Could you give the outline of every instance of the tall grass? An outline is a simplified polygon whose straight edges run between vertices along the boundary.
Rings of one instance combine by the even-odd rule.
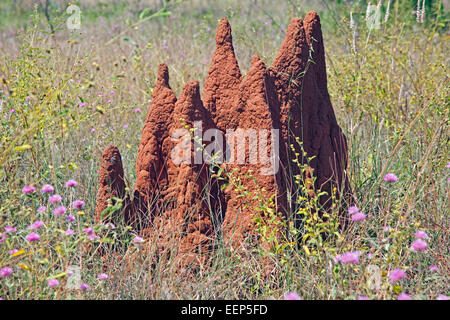
[[[419,299],[434,299],[440,294],[450,295],[449,278],[449,167],[449,147],[448,16],[440,1],[427,2],[424,23],[418,23],[414,17],[415,1],[390,1],[390,16],[383,22],[388,1],[383,1],[382,28],[369,30],[365,22],[366,2],[300,1],[278,2],[260,0],[223,2],[187,1],[168,6],[162,14],[140,22],[142,10],[149,6],[155,14],[162,4],[141,2],[135,8],[116,0],[108,9],[87,2],[82,5],[82,30],[72,32],[65,27],[64,7],[56,2],[51,15],[56,31],[53,35],[42,11],[24,2],[11,13],[15,18],[0,24],[0,237],[0,268],[13,268],[13,274],[0,279],[0,297],[7,299],[161,299],[282,298],[287,291],[295,291],[305,299],[354,299],[362,295],[374,299],[396,299],[401,292]],[[327,240],[321,238],[323,220],[310,223],[316,243],[296,246],[291,238],[283,239],[271,252],[259,247],[237,255],[231,253],[222,241],[211,254],[211,266],[202,270],[194,277],[176,272],[169,253],[167,259],[157,259],[152,244],[132,242],[136,235],[126,226],[116,222],[115,229],[93,224],[99,159],[104,146],[115,144],[121,149],[128,186],[132,189],[135,179],[134,167],[142,127],[152,94],[158,63],[165,62],[169,65],[172,86],[178,95],[185,81],[205,78],[215,43],[214,34],[218,19],[226,15],[231,22],[235,49],[243,74],[248,70],[252,54],[257,52],[269,66],[278,50],[291,17],[304,15],[311,8],[321,14],[327,58],[328,87],[338,120],[349,141],[349,176],[359,209],[367,215],[366,219],[355,223],[345,232]],[[39,189],[45,183],[52,184],[75,221],[70,223],[52,214],[55,207]],[[71,280],[67,272],[71,265],[82,266],[82,281],[90,286],[90,290],[69,290],[65,285]],[[427,231],[427,251],[410,250],[417,230]],[[337,254],[360,251],[359,264],[343,264],[335,260]],[[100,260],[94,249],[112,241],[123,244]],[[41,219],[45,225],[34,232],[41,234],[38,242],[28,242],[25,238],[31,231],[26,227]],[[399,268],[406,271],[406,277],[394,284],[389,279],[390,272]],[[263,253],[274,268],[268,276],[260,258]],[[388,183],[382,177],[390,171],[398,176],[398,182]],[[73,208],[72,203],[77,198],[87,203],[81,210]],[[47,287],[47,281],[53,277],[61,281],[57,288]],[[24,185],[33,185],[38,189],[29,195],[22,192]],[[78,187],[69,188],[64,185],[69,178],[78,181]],[[92,226],[97,238],[90,237],[83,230]],[[16,232],[4,233],[5,226],[15,226]],[[302,208],[313,208],[313,199],[305,202]],[[291,236],[303,233],[290,225]],[[96,279],[101,272],[109,275],[107,280]],[[67,228],[74,229],[74,236],[64,235]],[[325,228],[335,231],[331,219]],[[45,211],[37,213],[39,206],[48,206]],[[313,214],[314,210],[304,210],[301,215]],[[350,11],[355,23],[350,29]],[[379,277],[380,286],[371,285]]]

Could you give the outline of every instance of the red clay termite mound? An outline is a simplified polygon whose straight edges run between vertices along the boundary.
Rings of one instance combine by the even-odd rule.
[[[306,37],[308,44],[312,49],[312,58],[313,60],[311,78],[316,82],[315,93],[321,99],[319,105],[319,124],[322,129],[322,136],[320,148],[316,149],[317,155],[317,162],[313,167],[317,175],[316,188],[327,191],[330,196],[333,187],[337,187],[338,197],[342,197],[347,203],[354,202],[348,178],[345,173],[347,167],[348,157],[347,141],[345,136],[337,122],[327,88],[327,78],[324,45],[319,15],[314,11],[310,11],[306,16],[304,22]],[[327,199],[321,199],[321,202],[327,210],[330,204]]]
[[[238,92],[239,85],[242,80],[241,73],[234,52],[232,41],[231,28],[227,18],[222,18],[219,23],[216,35],[216,47],[204,86],[204,92],[203,99],[205,107],[210,113],[218,129],[224,131],[234,125],[230,118],[229,109],[234,102]]]
[[[146,230],[150,235],[151,240],[153,236],[159,252],[172,251],[168,253],[176,257],[176,265],[183,266],[198,267],[204,264],[213,243],[214,227],[210,209],[216,207],[216,200],[212,195],[217,193],[211,190],[212,185],[209,173],[209,165],[201,161],[195,160],[196,147],[201,147],[201,142],[193,143],[196,139],[200,139],[206,130],[214,128],[214,124],[204,106],[200,97],[198,81],[193,81],[186,84],[181,95],[176,103],[171,121],[168,125],[169,135],[162,143],[162,148],[173,152],[167,162],[167,172],[168,188],[163,192],[166,209],[156,216],[152,228]],[[197,150],[197,154],[202,155],[201,150]],[[195,129],[197,123],[201,126]]]
[[[107,216],[105,209],[114,204],[113,198],[123,199],[125,195],[125,189],[124,174],[121,156],[117,146],[109,146],[103,151],[99,173],[99,185],[98,189],[95,213],[96,221],[98,223],[109,220],[113,217]],[[105,215],[101,216],[103,212]]]
[[[167,65],[160,65],[149,112],[143,130],[136,166],[136,183],[133,194],[126,199],[125,220],[154,244],[159,255],[168,253],[184,266],[204,264],[208,253],[214,245],[219,225],[225,241],[235,247],[239,247],[248,236],[257,235],[256,229],[272,224],[276,233],[281,234],[281,217],[290,218],[295,217],[298,193],[296,182],[301,175],[307,181],[315,180],[314,185],[307,186],[307,195],[311,197],[317,194],[313,189],[326,191],[327,195],[321,197],[322,212],[331,210],[331,194],[351,202],[351,192],[345,172],[347,161],[347,148],[346,139],[336,120],[328,92],[324,48],[319,16],[312,10],[304,20],[297,18],[291,20],[285,39],[273,64],[268,69],[258,56],[253,56],[251,69],[243,78],[234,53],[230,26],[226,18],[220,20],[216,36],[216,47],[205,83],[203,101],[200,96],[198,81],[187,82],[178,101],[170,87]],[[101,177],[97,207],[100,212],[104,209],[108,194],[124,195],[123,170],[118,168],[108,171],[111,150],[107,149],[102,160]],[[219,145],[226,162],[221,164],[206,162],[203,149],[212,145],[204,135],[211,129],[226,135],[225,141],[211,140]],[[225,169],[239,177],[222,190],[221,185],[213,176]],[[103,191],[113,175],[122,177],[112,192]]]
[[[167,64],[160,64],[158,71],[157,80],[154,87],[152,100],[149,112],[146,119],[143,130],[136,163],[136,182],[133,195],[133,200],[130,205],[126,210],[128,223],[134,225],[140,230],[148,226],[151,222],[158,208],[162,205],[161,201],[162,199],[161,192],[168,187],[168,176],[166,164],[170,150],[162,148],[163,141],[167,139],[168,135],[168,125],[171,121],[177,99],[169,85],[169,76]]]
[[[301,114],[301,102],[303,73],[306,68],[306,63],[308,60],[308,47],[306,41],[306,36],[303,27],[303,21],[299,18],[293,18],[288,27],[286,37],[270,69],[270,73],[276,87],[278,99],[280,103],[280,117],[282,141],[286,144],[282,146],[287,153],[289,145],[295,143],[295,137],[299,137],[303,140],[305,138],[302,134],[302,125],[306,132],[309,122],[309,118],[302,123]]]
[[[231,240],[232,246],[237,247],[250,235],[255,233],[255,228],[254,218],[265,213],[263,212],[255,212],[255,205],[263,203],[273,196],[273,208],[278,212],[278,200],[283,199],[285,194],[284,185],[280,179],[278,164],[279,137],[277,131],[272,129],[279,129],[279,118],[277,113],[272,111],[279,109],[278,101],[273,94],[273,86],[264,62],[255,54],[252,59],[251,68],[239,86],[236,97],[229,111],[230,121],[235,126],[227,128],[233,130],[227,133],[227,152],[231,152],[228,170],[237,170],[240,184],[246,188],[240,193],[249,192],[249,196],[245,197],[233,190],[239,189],[236,182],[231,184],[228,192],[225,218],[223,224],[224,237],[226,241]],[[247,145],[245,136],[249,139]]]
[[[270,70],[276,86],[279,100],[281,104],[280,111],[281,130],[285,146],[284,152],[290,160],[284,164],[284,180],[289,181],[294,181],[293,177],[300,173],[299,166],[292,161],[296,154],[300,154],[299,161],[310,166],[316,179],[314,188],[327,192],[327,196],[322,196],[320,200],[324,210],[329,210],[331,203],[331,195],[336,187],[336,197],[350,192],[345,173],[347,158],[347,147],[345,137],[337,123],[327,89],[326,68],[323,41],[319,17],[316,12],[310,11],[303,22],[301,19],[292,19],[284,42]],[[295,185],[290,184],[291,194],[295,195]],[[309,62],[310,53],[313,61]],[[304,150],[306,155],[302,156]]]

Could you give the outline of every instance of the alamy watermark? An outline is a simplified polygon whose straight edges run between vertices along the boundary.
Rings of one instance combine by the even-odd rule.
[[[369,2],[366,9],[365,18],[366,25],[369,30],[377,29],[375,30],[381,29],[382,19],[382,1],[379,1],[377,5],[373,5]],[[384,21],[382,21],[386,24],[388,22],[390,13],[390,5],[391,1],[389,0],[385,10]],[[350,29],[353,29],[356,33],[355,22],[353,16],[353,12],[350,12]]]
[[[79,7],[75,5],[71,5],[66,9],[66,13],[71,16],[69,16],[66,22],[67,28],[71,30],[79,30],[81,27],[81,11]]]
[[[367,7],[366,14],[366,25],[369,30],[376,29],[378,29],[377,30],[381,28],[381,3],[380,1],[378,5],[372,5],[369,3]]]
[[[69,266],[67,271],[66,272],[68,276],[66,283],[66,288],[69,290],[78,290],[80,287],[82,283],[81,278],[81,268],[80,266],[72,265],[73,266]]]
[[[264,175],[273,175],[277,173],[279,169],[279,129],[245,129],[239,128],[226,130],[225,136],[219,129],[209,129],[202,132],[202,121],[195,121],[193,129],[189,130],[185,128],[176,129],[171,135],[171,140],[177,143],[171,152],[171,158],[175,165],[188,164],[200,164],[205,163],[219,165],[225,161],[228,164],[236,164],[241,165],[248,164],[259,165],[259,174]],[[210,142],[205,145],[204,142]],[[194,151],[192,155],[192,148]]]
[[[367,288],[371,290],[376,290],[376,291],[380,290],[381,280],[381,272],[380,268],[376,265],[369,265],[367,268],[366,272],[368,276],[367,279]]]

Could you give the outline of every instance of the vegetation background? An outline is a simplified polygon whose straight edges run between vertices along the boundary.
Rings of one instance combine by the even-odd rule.
[[[101,1],[81,0],[75,3],[81,10],[81,30],[70,30],[66,27],[68,1],[1,0],[0,5],[0,269],[0,298],[12,299],[281,299],[288,292],[295,292],[304,299],[396,299],[406,294],[415,299],[441,299],[450,295],[449,276],[449,202],[450,198],[449,131],[449,0],[381,0],[381,28],[369,29],[365,19],[368,1],[246,0],[215,1],[197,0],[173,1]],[[327,63],[328,87],[338,121],[347,136],[349,144],[349,175],[359,209],[368,216],[341,235],[332,223],[312,219],[302,246],[293,246],[294,239],[305,230],[291,230],[290,235],[270,253],[260,248],[236,257],[221,245],[213,254],[211,267],[192,277],[177,274],[169,261],[156,263],[153,255],[144,252],[130,229],[119,224],[113,229],[93,223],[100,155],[106,146],[114,143],[121,150],[128,187],[133,188],[135,177],[134,167],[142,127],[149,107],[158,64],[164,61],[169,66],[172,87],[178,95],[187,80],[205,80],[215,44],[215,31],[218,19],[227,16],[232,26],[235,51],[243,74],[248,71],[252,55],[256,52],[269,66],[277,53],[291,18],[305,15],[312,8],[319,13],[322,21]],[[53,215],[54,206],[40,190],[43,184],[51,184],[62,198],[68,213],[76,219],[71,222]],[[123,255],[109,258],[107,271],[91,248],[106,242],[122,243]],[[81,267],[82,290],[69,290],[70,270],[73,265]],[[427,232],[427,250],[412,250],[411,245],[418,230]],[[358,263],[344,264],[333,261],[338,254],[360,251]],[[258,257],[262,254],[273,260],[274,272],[265,278]],[[40,235],[39,241],[27,242],[28,226],[42,220],[45,225],[33,231]],[[406,276],[396,282],[390,277],[395,269],[405,270]],[[398,182],[389,183],[382,179],[388,171],[396,174]],[[313,213],[313,199],[302,213],[306,218]],[[98,236],[95,240],[82,230],[92,226]],[[72,202],[78,198],[86,203],[82,209],[73,208]],[[324,241],[320,235],[324,230],[337,234]],[[64,186],[70,178],[78,181],[76,188]],[[22,192],[25,185],[36,186],[34,193]],[[59,283],[55,287],[48,281],[53,279]],[[65,235],[71,227],[74,235]]]

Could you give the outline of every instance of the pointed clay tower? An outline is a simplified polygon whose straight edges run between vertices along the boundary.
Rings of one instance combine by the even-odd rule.
[[[285,39],[270,69],[271,76],[275,84],[280,105],[280,117],[282,136],[285,143],[284,150],[287,154],[291,153],[289,149],[290,144],[295,144],[295,137],[302,137],[302,127],[308,126],[308,121],[302,121],[301,116],[301,97],[303,81],[303,76],[308,58],[308,47],[303,26],[303,21],[299,18],[295,18],[290,21]]]
[[[204,92],[203,99],[205,108],[209,111],[218,129],[224,131],[234,125],[230,123],[229,114],[229,109],[232,105],[237,93],[238,87],[242,79],[240,70],[234,52],[232,41],[231,28],[227,18],[222,18],[219,23],[216,35],[216,47],[204,86]]]
[[[306,17],[305,21],[298,19],[292,19],[284,42],[271,68],[271,75],[274,80],[281,105],[281,126],[286,145],[286,154],[289,160],[284,166],[289,169],[284,172],[285,181],[294,181],[293,177],[300,173],[298,166],[292,162],[295,153],[302,155],[302,151],[307,152],[305,157],[298,159],[305,163],[307,157],[314,157],[309,162],[313,172],[306,175],[304,179],[311,179],[307,176],[312,174],[316,177],[315,188],[329,193],[320,199],[325,211],[330,207],[330,196],[335,186],[338,191],[348,188],[348,184],[344,176],[344,171],[346,167],[346,156],[347,152],[345,138],[337,123],[327,89],[326,71],[324,49],[319,17],[313,10]],[[295,194],[296,185],[290,185],[291,193]],[[307,62],[311,53],[314,63]],[[291,211],[295,211],[295,207],[291,205]],[[294,204],[295,196],[290,201]]]
[[[308,44],[312,50],[312,58],[315,63],[312,65],[312,69],[319,94],[322,100],[320,113],[321,117],[321,124],[325,126],[329,125],[329,130],[323,140],[329,140],[323,142],[320,152],[321,155],[326,155],[320,157],[316,169],[318,178],[317,186],[331,193],[331,188],[336,187],[340,196],[348,203],[352,203],[354,201],[349,182],[345,172],[347,166],[348,158],[347,143],[346,138],[337,122],[327,88],[327,77],[324,45],[319,15],[314,11],[310,11],[306,16],[304,22],[306,36]],[[325,199],[322,202],[327,208]]]
[[[95,215],[95,219],[96,223],[107,221],[110,221],[112,217],[108,215],[108,212],[104,210],[115,204],[113,198],[123,199],[125,195],[125,189],[124,174],[120,152],[116,146],[109,146],[103,151],[99,173],[99,189],[98,187]]]
[[[194,141],[191,137],[189,129],[194,127],[196,122],[201,123],[202,127],[200,132],[193,132],[197,137],[201,137],[204,131],[214,127],[213,123],[200,98],[198,81],[187,82],[175,106],[172,121],[169,126],[170,135],[163,143],[163,149],[172,150],[173,152],[167,162],[168,181],[169,187],[164,194],[164,201],[169,206],[161,215],[156,217],[153,232],[157,239],[158,250],[162,252],[169,250],[178,250],[177,257],[177,263],[183,268],[188,266],[196,268],[205,263],[206,255],[211,250],[214,232],[211,210],[215,205],[215,200],[210,198],[208,165],[204,163],[194,164]],[[183,136],[175,131],[183,130],[186,132],[179,131]],[[180,140],[173,140],[180,136]],[[183,134],[188,134],[187,138]]]
[[[133,206],[129,210],[129,223],[133,224],[137,219],[144,224],[138,229],[148,226],[151,222],[155,213],[160,205],[161,196],[161,192],[168,187],[167,172],[166,163],[169,155],[167,150],[162,150],[162,143],[168,136],[168,126],[171,121],[177,99],[169,85],[169,78],[168,67],[164,64],[160,64],[158,72],[157,80],[154,87],[151,105],[144,126],[136,164],[136,182],[134,192]]]
[[[320,199],[324,212],[330,208],[330,194],[336,189],[338,196],[351,203],[351,191],[345,172],[347,161],[347,146],[345,137],[337,122],[328,92],[323,40],[319,16],[312,10],[304,20],[297,18],[291,20],[285,39],[271,67],[267,69],[259,57],[253,56],[251,69],[243,80],[233,49],[230,25],[225,17],[219,23],[216,38],[216,47],[205,84],[203,102],[200,97],[198,81],[187,83],[178,101],[170,88],[167,65],[160,65],[151,107],[144,126],[136,166],[136,183],[132,200],[125,210],[125,220],[144,236],[154,240],[159,255],[169,251],[182,263],[203,264],[216,236],[216,226],[222,222],[224,238],[236,247],[241,245],[248,235],[253,236],[257,227],[253,220],[259,207],[271,199],[275,213],[296,215],[296,178],[301,172],[306,181],[315,180],[314,188],[329,193]],[[191,131],[196,122],[201,122],[201,129],[193,134],[201,138],[207,129],[217,128],[224,133],[230,129],[255,130],[257,139],[250,149],[237,145],[227,145],[235,155],[244,155],[244,163],[229,163],[223,168],[240,172],[240,185],[248,194],[244,197],[233,186],[222,191],[209,175],[210,170],[217,168],[202,161],[194,163],[197,146],[192,142]],[[117,148],[109,147],[103,154],[96,215],[104,211],[111,195],[124,195],[123,169]],[[184,128],[190,138],[182,144],[176,131]],[[279,129],[278,150],[274,152],[273,130]],[[299,163],[308,163],[311,168],[305,173],[294,160],[298,154]],[[187,162],[175,160],[178,151],[189,156]],[[268,163],[260,158],[262,153],[268,158],[275,154],[277,158]],[[218,207],[222,207],[226,217],[217,217]],[[307,190],[308,197],[316,196],[311,185]],[[260,139],[261,129],[266,129],[266,139]],[[263,171],[271,167],[273,172]],[[247,177],[250,169],[252,177]]]
[[[230,119],[238,124],[234,129],[244,130],[248,134],[254,133],[248,145],[242,135],[239,139],[239,131],[234,131],[234,135],[238,137],[233,144],[231,135],[227,135],[227,146],[234,155],[233,163],[229,165],[229,170],[237,170],[240,174],[239,181],[246,189],[241,192],[249,192],[250,196],[244,197],[232,186],[227,203],[227,209],[223,225],[224,237],[225,241],[231,240],[233,247],[237,248],[248,235],[253,234],[256,227],[252,220],[262,214],[255,209],[255,204],[260,203],[268,204],[269,198],[273,197],[273,208],[277,213],[280,208],[279,200],[284,198],[284,186],[279,179],[279,166],[280,162],[278,148],[275,144],[279,144],[279,138],[273,129],[279,130],[279,113],[272,111],[280,109],[277,99],[273,99],[274,94],[273,84],[269,78],[265,64],[255,54],[252,59],[252,66],[239,87],[236,100],[230,111]],[[238,164],[239,156],[245,156],[245,164]],[[239,146],[238,141],[245,143],[245,147]],[[250,173],[252,177],[246,177]]]

